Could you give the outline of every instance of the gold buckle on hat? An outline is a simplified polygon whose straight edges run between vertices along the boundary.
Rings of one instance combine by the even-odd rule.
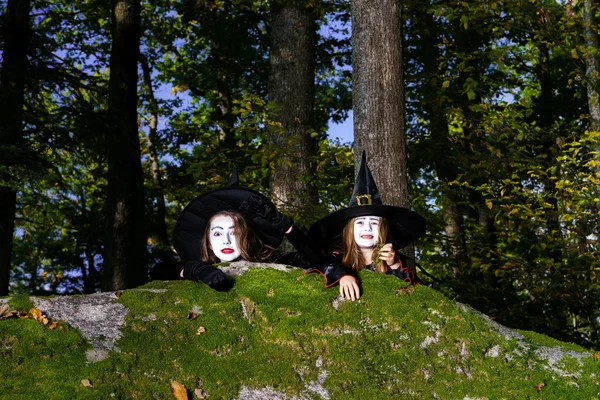
[[[366,194],[364,195],[360,195],[356,196],[357,203],[359,206],[368,205],[372,205],[372,198],[370,194]],[[364,199],[367,201],[363,203],[362,200]]]

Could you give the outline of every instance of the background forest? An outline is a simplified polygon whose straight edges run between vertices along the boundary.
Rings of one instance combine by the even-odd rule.
[[[361,66],[353,58],[352,28],[360,2],[313,0],[286,1],[234,0],[130,1],[2,0],[0,88],[0,293],[70,294],[137,286],[147,281],[147,265],[173,257],[169,234],[181,209],[198,194],[225,185],[233,168],[239,171],[241,184],[272,196],[295,221],[305,227],[348,201],[354,181],[355,155],[367,147],[370,165],[407,163],[411,206],[428,220],[428,234],[414,245],[424,283],[471,305],[510,327],[536,331],[589,347],[600,348],[600,258],[597,234],[600,222],[600,125],[597,0],[489,0],[389,1],[402,9],[402,39],[396,48],[401,57],[399,101],[406,113],[400,121],[407,160],[373,150],[386,147],[389,139],[360,129],[361,117],[354,99],[355,143],[342,143],[327,137],[327,124],[347,119]],[[382,192],[399,183],[381,173],[376,178]],[[379,24],[384,29],[395,29],[374,18],[360,29]]]

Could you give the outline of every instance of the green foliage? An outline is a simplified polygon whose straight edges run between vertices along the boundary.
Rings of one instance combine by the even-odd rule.
[[[510,326],[536,330],[561,339],[598,347],[597,283],[598,251],[596,234],[598,230],[597,186],[598,134],[588,131],[587,101],[583,81],[585,67],[578,54],[582,41],[581,25],[558,2],[533,0],[506,3],[464,2],[435,2],[413,6],[427,11],[410,16],[408,38],[425,38],[409,48],[409,98],[415,102],[410,107],[418,123],[409,126],[411,138],[410,151],[416,190],[415,208],[427,215],[431,234],[420,242],[421,262],[442,281],[432,283],[442,290],[472,304]],[[450,225],[450,215],[455,217],[456,225]],[[461,235],[454,239],[448,232]]]
[[[268,387],[289,397],[304,395],[310,398],[321,398],[307,388],[321,385],[331,398],[426,398],[438,396],[451,399],[474,398],[527,398],[537,396],[556,399],[593,398],[598,393],[597,360],[582,348],[526,332],[521,340],[508,340],[493,331],[483,319],[433,290],[424,286],[410,287],[394,277],[363,271],[360,275],[365,295],[355,302],[339,302],[337,289],[324,289],[322,279],[318,274],[303,275],[300,270],[284,271],[252,269],[237,279],[232,292],[220,293],[194,282],[152,282],[140,290],[123,291],[119,301],[129,310],[118,347],[106,360],[90,363],[85,360],[86,345],[76,330],[63,323],[53,330],[32,320],[0,320],[0,372],[5,378],[0,383],[0,397],[27,398],[43,396],[61,398],[171,398],[171,381],[183,383],[191,394],[198,387],[206,397],[237,398],[242,386],[256,390]],[[556,360],[551,363],[542,355],[552,346]],[[94,387],[82,386],[83,379],[88,379]],[[546,384],[539,393],[534,387],[542,382]],[[186,318],[191,311],[199,315],[194,319]]]

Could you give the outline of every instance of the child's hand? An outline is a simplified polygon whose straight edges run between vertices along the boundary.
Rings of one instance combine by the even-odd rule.
[[[378,255],[378,259],[385,261],[390,268],[395,269],[399,267],[399,263],[397,261],[395,252],[392,243],[387,243],[380,250]]]
[[[347,275],[341,278],[339,283],[340,291],[340,296],[346,299],[346,300],[350,300],[354,301],[360,297],[360,289],[358,285],[357,281],[353,276]]]

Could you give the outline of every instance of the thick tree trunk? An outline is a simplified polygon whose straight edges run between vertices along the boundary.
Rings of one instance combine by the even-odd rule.
[[[143,73],[144,81],[148,91],[148,95],[150,106],[150,119],[148,139],[148,155],[151,166],[151,172],[153,184],[153,194],[157,205],[156,228],[159,244],[165,247],[169,245],[169,241],[166,224],[166,212],[164,192],[162,182],[162,178],[159,165],[158,154],[156,146],[158,139],[157,135],[158,117],[158,105],[154,96],[150,68],[147,59],[142,55],[140,59]]]
[[[356,169],[358,169],[362,150],[366,150],[369,166],[372,171],[382,197],[384,204],[410,207],[410,203],[407,166],[407,153],[404,126],[405,122],[402,53],[402,5],[400,0],[384,0],[377,2],[369,0],[354,0],[352,5],[353,87],[353,101]]]
[[[4,45],[2,56],[2,69],[0,79],[0,162],[5,168],[20,162],[18,158],[21,153],[24,144],[23,131],[23,116],[24,94],[27,66],[27,50],[29,38],[29,22],[30,0],[9,0],[7,6],[3,27]],[[0,186],[0,296],[7,296],[10,276],[12,247],[16,208],[16,192],[13,187],[5,186]],[[9,176],[0,176],[5,183],[14,179]],[[6,173],[0,170],[0,174]]]
[[[7,296],[9,288],[11,264],[12,247],[14,227],[16,207],[16,192],[10,188],[6,187],[0,187],[0,296]]]
[[[143,180],[137,124],[137,64],[139,55],[140,35],[140,2],[135,0],[113,0],[112,29],[112,44],[110,66],[109,97],[109,113],[110,123],[106,133],[106,144],[108,169],[107,217],[102,286],[103,291],[124,289],[137,286],[147,281],[146,238],[144,226],[144,213]]]
[[[598,4],[598,0],[584,0],[584,9],[583,16],[585,41],[587,49],[585,58],[586,62],[586,71],[587,93],[590,117],[590,127],[592,131],[600,131],[600,89],[599,85],[600,77],[600,63],[598,57],[598,43],[596,31],[597,27],[595,19],[595,14]],[[600,150],[600,147],[596,149]]]
[[[292,212],[309,209],[317,203],[317,190],[312,184],[314,173],[313,159],[316,154],[316,140],[312,138],[314,97],[316,29],[315,15],[309,10],[300,6],[274,6],[271,17],[271,46],[269,84],[269,99],[278,107],[274,119],[282,124],[282,130],[273,134],[271,140],[281,154],[276,165],[276,170],[271,179],[271,194],[273,199],[281,208]]]

